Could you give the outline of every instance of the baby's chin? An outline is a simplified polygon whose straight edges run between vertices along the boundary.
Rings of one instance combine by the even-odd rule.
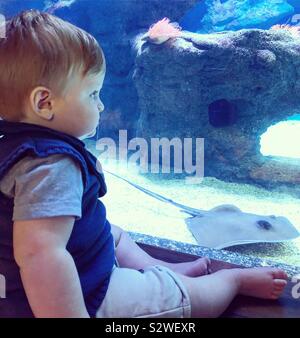
[[[84,136],[79,137],[80,140],[83,140],[87,138],[90,138],[96,135],[96,129],[94,129],[91,133],[83,135]]]

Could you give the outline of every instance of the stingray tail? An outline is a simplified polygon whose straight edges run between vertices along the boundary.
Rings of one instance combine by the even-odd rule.
[[[110,171],[106,170],[104,170],[104,171],[113,176],[126,182],[137,189],[154,198],[163,202],[168,203],[176,207],[181,209],[181,211],[193,216],[201,216],[203,215],[203,211],[198,209],[187,206],[180,203],[178,203],[169,198],[163,196],[159,194],[149,190],[139,185],[128,180],[123,177],[116,174]]]

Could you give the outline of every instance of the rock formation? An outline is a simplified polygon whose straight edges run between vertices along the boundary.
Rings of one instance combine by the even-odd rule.
[[[300,166],[285,163],[278,160],[262,156],[260,152],[260,136],[272,125],[300,112],[300,39],[287,31],[280,30],[268,31],[255,29],[211,34],[201,34],[185,33],[183,37],[171,40],[160,46],[145,43],[141,44],[137,54],[134,78],[139,98],[139,108],[140,114],[137,131],[137,136],[148,139],[152,137],[183,138],[188,137],[205,139],[205,176],[212,176],[228,181],[237,181],[262,184],[267,187],[282,185],[292,186],[296,189],[295,184],[300,183]]]

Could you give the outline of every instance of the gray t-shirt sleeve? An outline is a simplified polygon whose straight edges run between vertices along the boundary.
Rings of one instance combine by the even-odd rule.
[[[57,154],[44,158],[39,158],[31,156],[26,156],[16,164],[9,171],[0,182],[0,189],[3,194],[14,199],[13,220],[24,220],[60,216],[73,216],[77,219],[81,218],[81,212],[83,189],[83,184],[80,166],[71,157],[61,154]]]

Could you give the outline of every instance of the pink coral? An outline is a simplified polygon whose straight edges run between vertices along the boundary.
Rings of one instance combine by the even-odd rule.
[[[175,38],[180,36],[181,34],[181,29],[178,24],[174,23],[170,23],[170,20],[167,18],[163,18],[163,19],[152,25],[149,29],[147,33],[148,39],[153,42],[156,43],[162,43],[166,41],[171,38]]]

